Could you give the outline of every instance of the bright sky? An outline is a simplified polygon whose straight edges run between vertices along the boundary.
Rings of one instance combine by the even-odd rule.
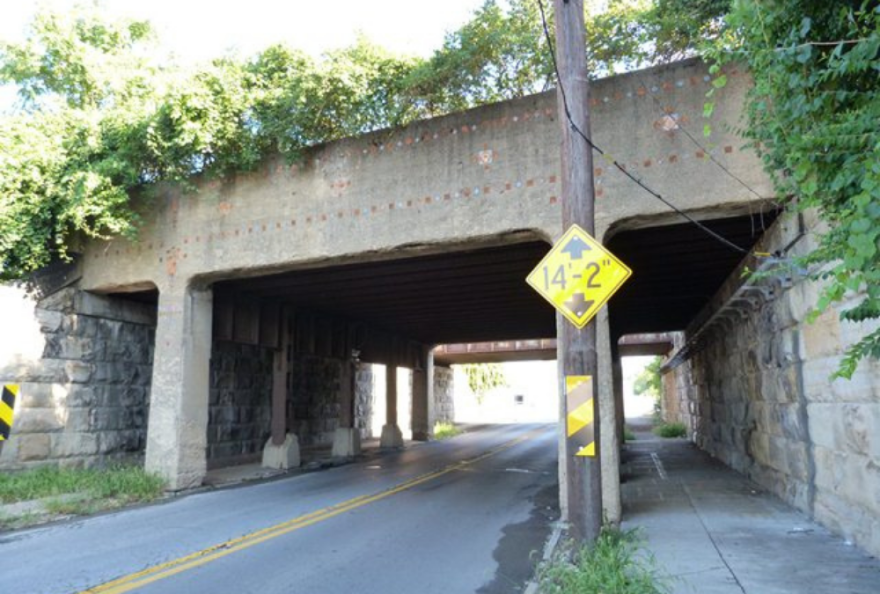
[[[108,13],[150,20],[159,33],[162,43],[185,61],[209,59],[233,49],[247,56],[273,43],[283,41],[292,46],[316,55],[326,50],[351,44],[359,30],[382,46],[397,52],[427,56],[442,43],[444,33],[459,27],[484,0],[415,1],[411,0],[336,0],[332,2],[316,0],[248,0],[244,1],[170,0],[101,0],[100,4]],[[40,5],[64,9],[80,3],[75,0],[45,0],[41,3],[22,0],[0,0],[0,39],[20,39],[28,22]]]

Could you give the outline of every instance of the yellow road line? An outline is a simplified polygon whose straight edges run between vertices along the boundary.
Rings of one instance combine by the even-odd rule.
[[[424,474],[377,493],[369,495],[362,495],[348,500],[224,542],[199,551],[116,579],[83,591],[79,594],[122,594],[221,558],[233,553],[331,518],[344,513],[402,492],[439,477],[476,463],[512,447],[531,438],[546,429],[536,429],[488,451],[476,457],[455,463],[439,470]]]

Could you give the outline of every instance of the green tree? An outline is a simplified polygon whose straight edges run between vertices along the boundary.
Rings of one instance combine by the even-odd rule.
[[[249,60],[221,59],[194,69],[180,69],[163,55],[147,22],[106,20],[96,8],[80,8],[67,14],[39,13],[24,43],[0,43],[0,84],[15,84],[21,97],[18,111],[0,116],[0,279],[20,278],[75,249],[83,238],[136,234],[139,216],[156,182],[171,181],[190,187],[193,175],[216,176],[253,169],[271,153],[297,159],[305,147],[364,132],[539,91],[553,86],[552,60],[535,0],[486,1],[461,28],[447,35],[442,47],[427,61],[391,55],[365,40],[317,60],[283,46],[270,47]],[[880,15],[877,0],[771,0],[609,0],[589,4],[585,20],[590,72],[601,75],[704,52],[718,61],[744,60],[756,81],[749,97],[745,134],[763,159],[781,197],[791,197],[793,208],[816,209],[828,227],[817,250],[793,263],[814,270],[813,277],[826,283],[818,311],[857,295],[856,303],[841,315],[846,321],[880,319],[880,190],[877,75]],[[880,330],[869,333],[848,351],[839,375],[850,377],[861,358],[880,355]]]
[[[657,357],[653,358],[636,377],[633,388],[635,395],[647,395],[656,398],[660,397],[662,389],[662,380],[660,370],[663,363],[663,357]]]
[[[468,381],[468,386],[475,395],[477,399],[478,403],[482,404],[484,398],[487,393],[493,389],[508,385],[502,366],[496,363],[482,363],[478,364],[467,364],[461,365],[464,371]]]
[[[772,176],[778,196],[789,197],[789,209],[816,211],[823,222],[816,250],[792,260],[792,267],[810,270],[810,278],[822,282],[824,288],[814,316],[834,303],[852,304],[840,314],[842,319],[856,322],[880,318],[880,118],[880,5],[877,1],[855,0],[828,3],[820,0],[736,0],[727,19],[727,30],[710,53],[720,62],[715,68],[722,86],[725,80],[717,67],[730,61],[745,61],[755,81],[748,98],[744,134],[761,157],[766,171]],[[849,378],[864,357],[880,358],[880,329],[869,332],[848,350],[835,375]]]
[[[39,12],[24,43],[0,43],[0,84],[13,84],[19,89],[19,110],[0,117],[0,279],[21,278],[55,259],[67,257],[85,237],[135,236],[142,212],[156,182],[172,181],[193,189],[192,176],[217,176],[254,169],[267,155],[278,154],[297,160],[305,147],[348,136],[546,89],[553,85],[552,62],[535,0],[488,1],[458,30],[448,34],[443,45],[428,61],[392,55],[364,39],[317,60],[283,46],[271,47],[248,60],[223,59],[185,70],[164,55],[147,22],[106,20],[97,8],[79,8],[65,14]],[[648,0],[610,0],[605,11],[591,11],[585,20],[593,72],[608,73],[649,63],[669,47],[685,52],[700,29],[696,24],[673,35],[663,32],[678,21],[662,16],[688,0],[659,0],[656,7]],[[711,18],[699,10],[689,24]],[[712,4],[706,0],[693,0],[695,5]]]

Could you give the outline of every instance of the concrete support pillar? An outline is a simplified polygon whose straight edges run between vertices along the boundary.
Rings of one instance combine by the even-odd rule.
[[[390,361],[386,366],[386,423],[383,427],[380,442],[381,448],[386,448],[403,447],[403,442],[402,433],[397,423],[397,365]]]
[[[361,451],[360,434],[355,427],[355,410],[357,367],[357,359],[353,357],[346,365],[347,372],[343,374],[342,378],[339,426],[335,431],[332,452],[333,457],[350,457],[358,455]]]
[[[604,308],[597,316],[594,322],[597,326],[598,375],[599,375],[598,390],[600,413],[600,449],[602,472],[602,492],[604,517],[610,523],[619,525],[622,515],[620,485],[620,455],[621,433],[619,428],[614,383],[614,375],[608,309]],[[616,362],[619,366],[619,357]]]
[[[566,385],[564,367],[560,351],[557,347],[557,388],[558,400],[557,404],[559,421],[558,426],[558,466],[559,500],[561,516],[561,521],[568,521],[569,517],[568,500],[568,479],[572,461],[568,459],[566,451],[567,432],[566,425]],[[562,316],[556,315],[557,336],[562,335],[560,325],[567,322]]]
[[[622,445],[625,433],[624,387],[623,382],[622,360],[616,345],[612,344],[611,356],[612,358],[612,376],[616,422],[619,439]]]
[[[149,471],[157,473],[166,479],[168,489],[175,491],[200,485],[206,472],[206,462],[209,386],[209,368],[212,340],[212,290],[173,285],[160,290],[147,438],[145,467]]]
[[[433,348],[426,346],[426,372],[427,394],[427,423],[429,434],[429,438],[433,436],[433,430],[436,422],[436,418],[434,385],[435,369]]]
[[[280,312],[278,349],[274,352],[273,371],[272,404],[271,435],[263,449],[262,466],[269,468],[282,469],[296,468],[300,466],[301,460],[298,438],[295,434],[287,433],[287,408],[289,361],[290,329],[290,312],[285,308]]]
[[[433,374],[432,363],[433,355],[430,349],[422,348],[417,368],[413,370],[412,407],[412,440],[426,441],[430,439],[433,427],[430,416],[431,402],[430,396]]]

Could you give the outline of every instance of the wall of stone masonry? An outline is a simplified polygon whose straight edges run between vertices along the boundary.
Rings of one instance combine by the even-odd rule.
[[[291,386],[288,398],[292,413],[291,429],[298,437],[301,446],[323,446],[332,445],[335,431],[339,424],[343,393],[351,389],[351,362],[333,358],[308,355],[297,355],[291,364]],[[362,440],[378,436],[373,434],[373,417],[377,415],[384,420],[385,410],[377,410],[376,381],[373,364],[360,363],[357,368],[355,386],[355,427],[360,430]]]
[[[208,449],[207,459],[210,468],[260,460],[264,446],[271,432],[271,403],[273,351],[265,347],[215,340],[211,360],[211,383],[209,400]]]
[[[683,366],[678,373],[666,373],[662,377],[661,412],[662,419],[668,423],[682,423],[688,428],[688,435],[693,435],[694,429],[693,422],[696,410],[694,388],[694,384],[690,366]],[[684,344],[684,333],[673,333],[673,353]]]
[[[295,357],[291,364],[291,384],[289,398],[292,408],[292,430],[298,437],[301,446],[332,445],[335,430],[338,425],[340,413],[341,391],[344,385],[343,380],[348,381],[347,363],[336,359],[307,355]]]
[[[847,347],[878,326],[877,322],[856,324],[839,320],[839,312],[857,304],[858,297],[830,310],[810,324],[806,316],[819,297],[819,285],[802,280],[793,284],[714,332],[710,343],[676,371],[676,375],[691,375],[688,404],[695,443],[872,554],[880,556],[880,361],[863,361],[851,380],[830,379]],[[794,241],[790,253],[803,254],[815,245],[814,222],[805,218],[806,236],[792,238],[792,220],[775,226],[766,242],[771,252]]]
[[[455,421],[454,394],[454,373],[451,367],[446,367],[435,364],[434,369],[434,418],[435,422],[447,422],[451,423]]]
[[[0,299],[8,325],[4,333],[4,348],[0,352],[0,383],[16,383],[20,385],[12,433],[0,452],[0,470],[10,470],[48,464],[67,466],[92,466],[118,462],[136,462],[142,457],[145,446],[157,307],[147,304],[99,296],[68,288],[37,302],[19,288],[4,286],[0,288]]]

